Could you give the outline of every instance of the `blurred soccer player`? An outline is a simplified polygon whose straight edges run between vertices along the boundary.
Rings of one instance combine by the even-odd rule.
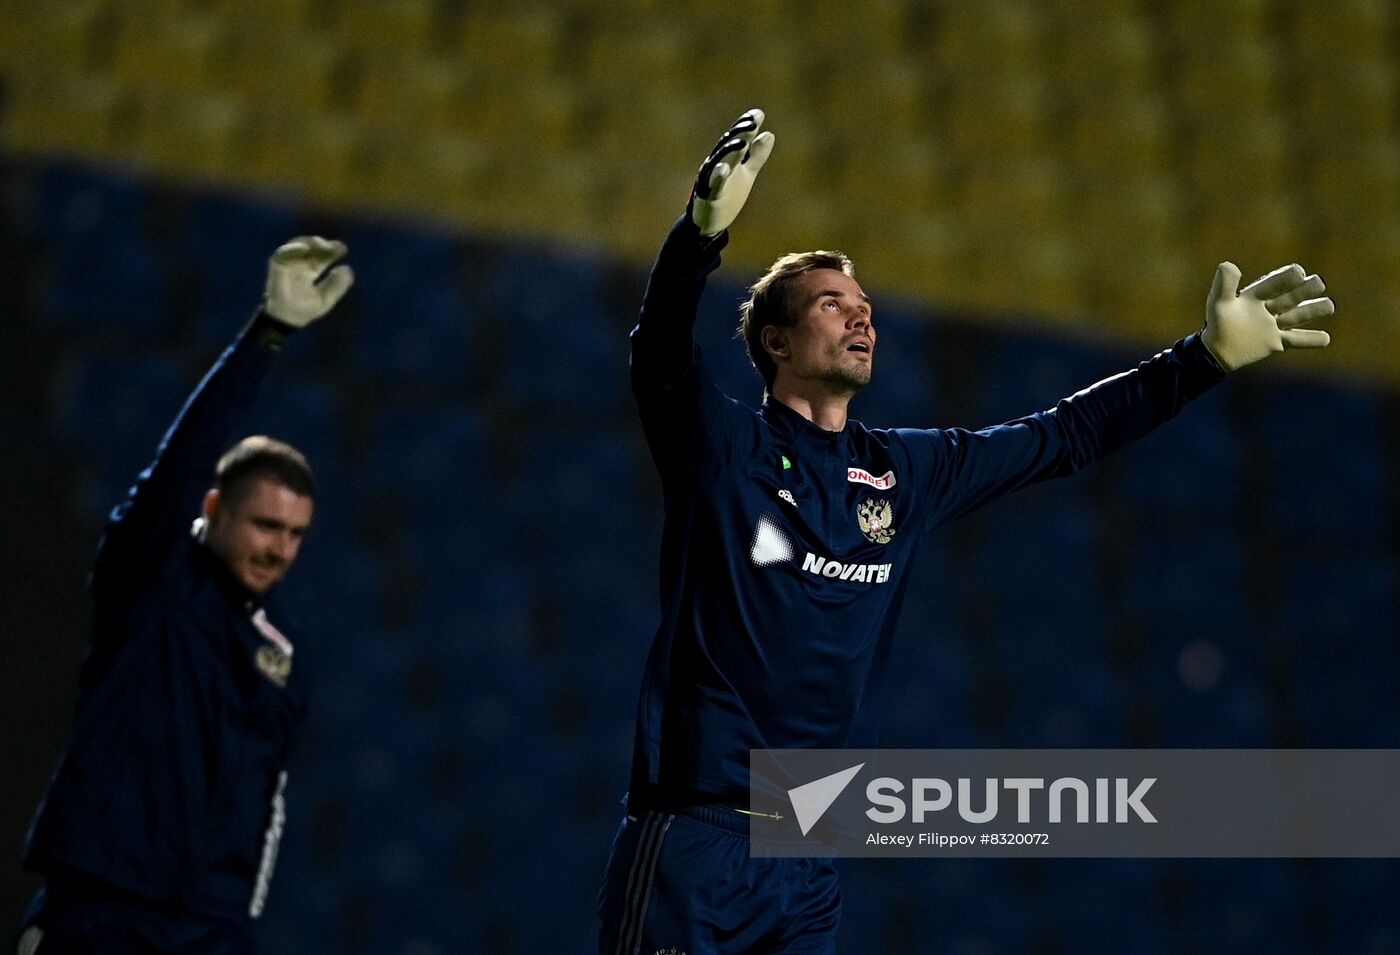
[[[312,518],[314,490],[308,463],[296,449],[262,436],[247,437],[218,457],[287,336],[328,313],[354,282],[348,265],[332,266],[347,252],[343,243],[303,236],[278,248],[269,263],[264,306],[196,388],[127,498],[111,514],[88,584],[95,612],[89,650],[82,669],[73,735],[31,829],[25,864],[46,878],[25,917],[18,950],[25,954],[163,952],[240,953],[252,950],[251,923],[263,909],[282,830],[286,766],[305,712],[308,682],[304,661],[270,594],[295,561]]]
[[[1327,333],[1300,327],[1334,311],[1320,279],[1291,264],[1238,291],[1239,269],[1221,264],[1208,297],[1204,329],[1127,371],[1060,401],[1055,408],[982,430],[872,430],[847,417],[849,401],[871,378],[878,343],[874,311],[845,256],[831,251],[782,256],[754,285],[741,311],[741,333],[767,390],[763,407],[753,414],[718,391],[692,338],[697,302],[774,139],[753,109],[725,133],[701,166],[688,207],[659,250],[632,340],[632,386],[665,496],[661,567],[662,622],[647,660],[639,707],[627,814],[615,840],[599,902],[601,953],[832,952],[840,913],[838,879],[830,860],[750,858],[747,835],[748,757],[751,748],[856,748],[874,746],[892,631],[921,536],[1018,487],[1073,473],[1158,426],[1230,371],[1288,347],[1325,347]]]

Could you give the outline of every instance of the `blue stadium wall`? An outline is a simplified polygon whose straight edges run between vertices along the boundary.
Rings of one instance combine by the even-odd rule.
[[[17,871],[25,824],[63,747],[87,623],[82,581],[105,514],[146,461],[181,400],[258,302],[266,254],[286,237],[309,230],[346,239],[359,280],[341,309],[289,346],[246,427],[292,440],[312,457],[324,488],[304,556],[285,587],[313,639],[316,688],[311,723],[288,788],[288,829],[261,934],[267,952],[522,953],[588,950],[595,930],[593,903],[625,788],[637,683],[656,615],[660,497],[627,391],[627,340],[646,274],[587,249],[508,242],[391,221],[314,215],[297,206],[66,165],[4,160],[0,212],[4,498],[3,648],[4,886],[0,919],[16,920],[35,882]],[[1392,747],[1400,745],[1400,666],[1396,638],[1400,396],[1250,371],[1212,391],[1157,434],[1084,475],[1027,490],[928,540],[901,625],[883,738],[889,746],[1106,747]],[[843,952],[1262,951],[1388,952],[1400,949],[1400,861],[1286,860],[867,861],[844,865]],[[960,320],[919,306],[881,303],[879,374],[854,411],[870,425],[986,425],[1041,407],[1146,355]],[[703,347],[729,393],[756,402],[760,388],[731,332],[746,276],[723,270],[706,295],[699,327]]]

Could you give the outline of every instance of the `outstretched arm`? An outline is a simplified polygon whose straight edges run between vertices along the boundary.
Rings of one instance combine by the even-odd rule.
[[[924,458],[919,472],[930,475],[930,521],[935,525],[947,522],[1003,494],[1039,480],[1074,473],[1173,418],[1186,404],[1222,379],[1226,373],[1288,347],[1322,347],[1328,343],[1327,333],[1300,327],[1335,310],[1331,299],[1319,297],[1324,288],[1320,278],[1307,275],[1297,264],[1274,271],[1236,293],[1240,271],[1227,262],[1219,267],[1208,301],[1205,329],[1123,373],[1109,378],[1058,402],[1052,409],[979,431],[957,429],[902,432],[913,455]]]
[[[186,536],[205,492],[213,484],[215,462],[230,438],[239,417],[254,400],[259,385],[287,337],[329,312],[354,282],[349,265],[330,267],[347,253],[344,244],[315,237],[299,237],[279,247],[270,259],[264,301],[259,311],[196,387],[163,439],[152,464],[141,473],[125,500],[111,511],[89,585],[96,600],[134,598],[141,583],[159,573],[172,548]]]

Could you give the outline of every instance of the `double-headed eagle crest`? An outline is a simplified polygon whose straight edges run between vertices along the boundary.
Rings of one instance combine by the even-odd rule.
[[[893,518],[892,506],[888,500],[868,498],[857,507],[857,518],[862,532],[871,543],[888,544],[895,533],[892,523]]]

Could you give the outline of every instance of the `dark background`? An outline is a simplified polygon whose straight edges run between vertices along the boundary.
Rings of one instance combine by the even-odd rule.
[[[7,856],[17,860],[26,821],[63,746],[88,616],[83,581],[104,513],[147,459],[183,396],[256,304],[266,249],[310,226],[348,240],[360,281],[340,309],[289,345],[248,424],[302,445],[322,475],[314,530],[285,588],[311,632],[316,699],[306,744],[290,776],[287,836],[263,928],[269,951],[583,951],[593,930],[592,903],[625,786],[637,682],[656,612],[657,489],[627,394],[625,336],[645,279],[641,270],[559,249],[336,216],[65,164],[8,161],[4,168],[5,425],[12,466],[5,469],[4,677]],[[1396,396],[1249,371],[1213,390],[1155,435],[1084,475],[1021,492],[927,541],[901,625],[883,742],[891,746],[1376,747],[1397,745]],[[875,861],[847,863],[846,950],[1024,951],[1109,947],[1152,952],[1225,947],[1390,950],[1400,938],[1393,912],[1394,863],[1348,861]],[[855,411],[868,424],[987,423],[1035,409],[1143,355],[976,326],[924,308],[882,301],[880,374]],[[740,285],[724,272],[702,306],[701,341],[730,392],[756,400],[757,381],[729,330]],[[16,919],[33,884],[11,868],[2,902]]]

